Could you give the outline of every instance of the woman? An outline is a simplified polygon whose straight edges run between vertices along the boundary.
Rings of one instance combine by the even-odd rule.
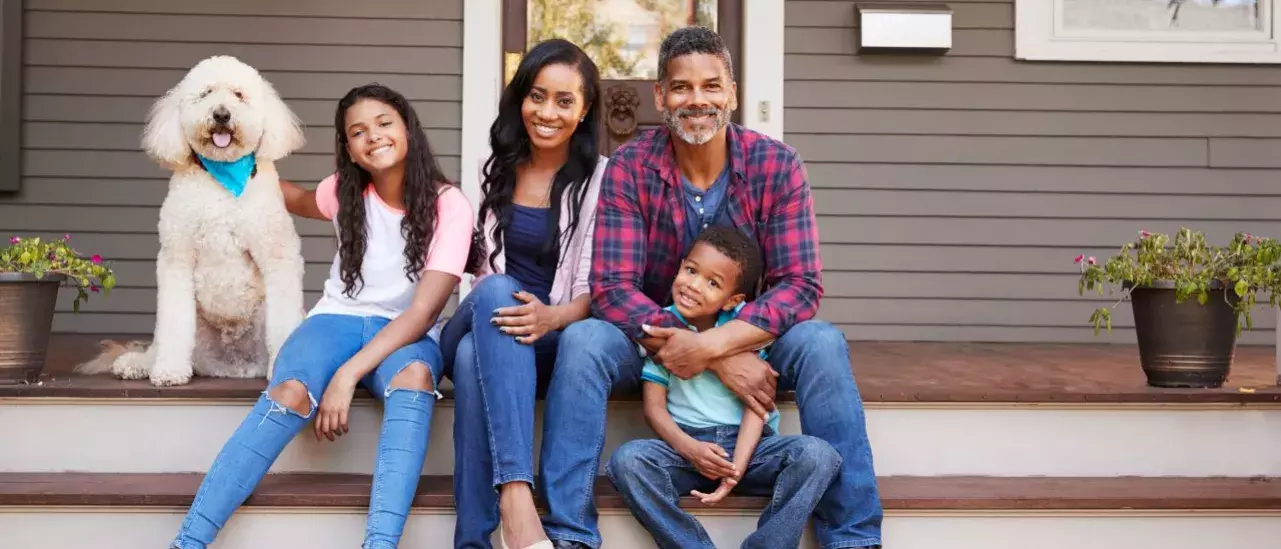
[[[489,538],[501,518],[503,548],[552,548],[540,523],[533,495],[533,436],[535,397],[544,392],[556,359],[558,335],[564,327],[589,315],[588,275],[597,195],[606,160],[598,154],[599,78],[596,66],[575,44],[555,38],[536,45],[525,56],[500,101],[499,114],[490,131],[491,157],[483,164],[479,220],[483,254],[477,283],[442,330],[441,339],[448,373],[456,389],[454,489],[457,509],[456,548],[489,548]]]
[[[204,549],[260,481],[281,452],[314,414],[316,437],[332,440],[348,431],[348,411],[357,382],[386,403],[371,491],[371,502],[362,549],[396,549],[425,459],[435,388],[444,370],[440,347],[427,334],[460,279],[471,250],[471,207],[461,190],[449,183],[438,167],[414,110],[402,95],[379,85],[356,87],[340,101],[335,118],[338,172],[321,181],[313,192],[284,181],[280,182],[288,210],[295,215],[333,221],[339,244],[322,297],[280,350],[269,388],[212,463],[171,548]]]

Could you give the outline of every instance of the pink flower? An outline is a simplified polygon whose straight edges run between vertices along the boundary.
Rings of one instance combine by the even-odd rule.
[[[1151,233],[1145,230],[1141,230],[1140,232],[1139,230],[1139,236],[1143,239],[1149,238],[1151,235]]]
[[[57,254],[51,253],[48,255],[48,259],[52,261],[52,260],[56,260],[56,255]]]
[[[65,240],[63,241],[68,241],[71,239],[71,235],[69,234],[64,234],[63,239]]]
[[[1248,245],[1249,243],[1250,245],[1254,237],[1250,234],[1245,232],[1244,237],[1244,243]]]
[[[10,240],[10,243],[16,245],[20,243],[20,238],[16,236],[12,236]]]
[[[1087,259],[1087,263],[1090,265],[1095,265],[1096,263],[1096,258],[1092,256]]]
[[[91,262],[95,264],[100,264],[102,261],[102,257],[98,254],[94,254],[91,258]]]
[[[1078,255],[1074,260],[1074,263],[1078,264],[1082,262],[1085,258],[1084,254],[1080,254],[1082,255]]]
[[[100,291],[99,287],[95,284],[91,284],[90,289],[90,291],[95,293],[99,293]]]

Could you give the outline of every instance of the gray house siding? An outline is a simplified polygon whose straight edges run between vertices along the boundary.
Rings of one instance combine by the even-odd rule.
[[[198,61],[213,54],[232,54],[261,70],[306,125],[306,147],[280,163],[282,177],[310,186],[333,170],[333,114],[337,101],[350,87],[376,81],[393,87],[412,100],[448,176],[459,177],[463,1],[374,0],[351,2],[344,0],[222,0],[217,3],[163,0],[27,0],[24,20],[21,190],[16,194],[0,194],[0,234],[40,235],[55,238],[71,232],[77,248],[112,260],[121,284],[107,300],[96,295],[78,315],[70,313],[71,297],[60,300],[55,331],[90,333],[150,333],[154,326],[156,230],[157,212],[166,190],[167,174],[140,152],[140,135],[147,108]],[[330,224],[299,219],[306,265],[307,305],[316,301],[335,248]]]
[[[819,216],[827,293],[819,317],[840,325],[851,339],[1075,342],[1133,342],[1132,317],[1127,303],[1116,309],[1114,334],[1095,337],[1087,322],[1091,309],[1114,300],[1077,297],[1075,255],[1109,256],[1141,229],[1174,233],[1181,225],[1201,229],[1221,244],[1237,231],[1281,238],[1281,66],[1160,64],[1027,63],[1014,60],[1013,2],[954,0],[954,48],[945,55],[857,55],[854,1],[788,1],[786,5],[785,70],[785,139],[804,156]],[[1243,334],[1243,343],[1272,343],[1273,313],[1261,309],[1255,319],[1259,332]]]

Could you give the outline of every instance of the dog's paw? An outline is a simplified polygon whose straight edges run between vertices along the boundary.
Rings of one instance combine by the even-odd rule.
[[[116,377],[120,379],[130,380],[143,379],[148,377],[149,369],[145,361],[145,354],[137,352],[128,352],[117,357],[113,362],[111,366],[111,373]]]
[[[172,372],[153,372],[150,378],[151,383],[158,387],[185,385],[190,381],[191,375],[182,373]]]
[[[189,382],[193,373],[193,369],[190,363],[184,363],[181,361],[172,359],[166,360],[158,358],[154,369],[150,372],[149,376],[152,384],[159,387],[166,386],[182,385]]]

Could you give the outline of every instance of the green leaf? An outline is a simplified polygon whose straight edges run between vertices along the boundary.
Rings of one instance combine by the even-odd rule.
[[[1239,297],[1244,297],[1249,287],[1248,283],[1244,280],[1238,280],[1236,284],[1234,289],[1236,293]]]

